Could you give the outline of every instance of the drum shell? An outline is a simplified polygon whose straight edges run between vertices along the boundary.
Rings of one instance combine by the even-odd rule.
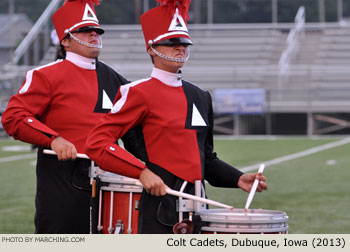
[[[137,233],[138,221],[138,203],[140,199],[142,190],[142,185],[137,184],[138,180],[115,174],[106,173],[99,176],[101,182],[100,191],[100,211],[99,215],[101,216],[99,231],[106,234],[115,233],[116,225],[119,220],[124,226],[122,234],[133,233],[133,234]],[[131,226],[129,226],[130,211],[131,209]],[[132,203],[131,208],[130,207],[130,198]],[[111,202],[113,202],[112,209],[111,208]],[[110,219],[112,214],[112,220]]]
[[[280,234],[284,234],[288,233],[288,223],[287,225],[288,218],[287,214],[281,211],[274,210],[252,209],[247,210],[243,209],[235,209],[231,210],[227,209],[209,209],[196,212],[200,215],[202,221],[208,225],[201,227],[201,233],[212,234],[236,233],[247,234],[259,234],[263,233]]]

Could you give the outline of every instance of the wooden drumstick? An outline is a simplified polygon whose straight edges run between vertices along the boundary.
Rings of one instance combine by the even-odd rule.
[[[245,205],[245,208],[246,210],[250,208],[249,207],[252,201],[258,185],[259,181],[260,180],[256,179],[255,180],[251,189]],[[262,163],[259,168],[258,173],[262,173],[265,167],[264,163],[263,165]]]
[[[172,195],[189,199],[197,201],[211,205],[228,209],[232,210],[235,207],[227,205],[211,200],[204,198],[199,197],[194,195],[188,194],[173,190],[169,188],[166,189],[167,194],[171,194]]]
[[[203,198],[189,194],[183,193],[167,188],[166,190],[167,194],[171,194],[172,195],[189,199],[197,201],[211,205],[219,207],[226,208],[231,210],[235,207],[227,205],[211,200],[204,198]],[[53,155],[57,155],[57,153],[51,150],[45,149],[44,149],[43,153]],[[77,156],[78,158],[89,159],[91,159],[85,154],[78,153]],[[138,181],[137,182],[136,180],[135,185],[143,185]]]
[[[92,181],[92,198],[95,198],[96,196],[96,181],[94,178]]]
[[[53,155],[57,155],[57,153],[52,150],[44,149],[43,152],[45,154]],[[85,154],[77,153],[77,158],[87,159],[91,159]]]
[[[185,198],[204,203],[215,206],[232,210],[235,207],[227,205],[226,205],[222,203],[218,202],[208,199],[185,193],[170,189],[171,188],[167,188],[166,191],[166,193],[172,195]],[[142,183],[139,181],[135,181],[134,184],[140,186],[142,186]]]

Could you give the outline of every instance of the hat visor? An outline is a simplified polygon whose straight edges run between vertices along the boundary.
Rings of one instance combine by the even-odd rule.
[[[101,27],[97,26],[89,25],[88,26],[84,26],[77,29],[73,31],[73,33],[80,32],[84,32],[92,30],[94,30],[100,35],[101,35],[105,32],[104,31]]]
[[[176,37],[174,38],[170,38],[156,43],[155,46],[158,45],[173,45],[180,44],[193,45],[192,41],[190,39],[182,37]]]

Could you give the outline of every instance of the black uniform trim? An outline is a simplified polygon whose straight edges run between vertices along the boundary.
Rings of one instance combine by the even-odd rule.
[[[208,181],[212,186],[233,188],[238,187],[238,180],[243,173],[229,164],[217,158],[217,154],[213,150],[213,115],[212,100],[209,92],[202,89],[186,81],[182,81],[184,90],[188,104],[186,122],[186,129],[193,129],[197,130],[197,138],[199,150],[205,150],[205,153],[200,151],[202,167],[202,172],[204,179]],[[204,121],[207,125],[207,127],[199,126],[191,126],[192,118],[193,104],[195,104]]]
[[[202,174],[204,174],[205,152],[200,150],[205,150],[205,144],[210,125],[209,124],[209,119],[208,117],[210,109],[210,100],[208,100],[208,93],[195,85],[189,82],[182,80],[183,88],[186,98],[188,107],[187,108],[187,113],[185,127],[187,129],[191,129],[196,130],[197,134],[197,142],[200,153],[201,164]],[[207,126],[192,126],[192,122],[193,104],[195,105]]]
[[[120,86],[131,82],[127,80],[122,76],[116,72],[110,67],[103,63],[97,60],[96,63],[96,69],[98,85],[98,100],[94,110],[95,113],[107,113],[111,110],[109,109],[103,109],[102,107],[103,95],[103,91],[104,89],[106,93],[112,102],[113,102],[118,92]],[[111,85],[111,83],[115,83],[115,85]]]

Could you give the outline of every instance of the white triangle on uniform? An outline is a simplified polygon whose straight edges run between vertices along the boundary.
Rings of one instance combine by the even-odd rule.
[[[113,103],[112,102],[105,91],[106,90],[103,90],[102,105],[102,109],[111,109],[113,107]]]
[[[196,104],[193,104],[192,119],[192,126],[207,126],[207,125],[199,112],[196,106],[194,105]]]
[[[90,21],[94,21],[98,23],[98,20],[94,12],[90,6],[89,4],[86,4],[83,17],[82,20],[84,21],[88,20]]]
[[[188,32],[188,30],[185,22],[181,15],[179,13],[177,8],[176,11],[174,15],[171,23],[169,27],[168,31],[183,31]]]

